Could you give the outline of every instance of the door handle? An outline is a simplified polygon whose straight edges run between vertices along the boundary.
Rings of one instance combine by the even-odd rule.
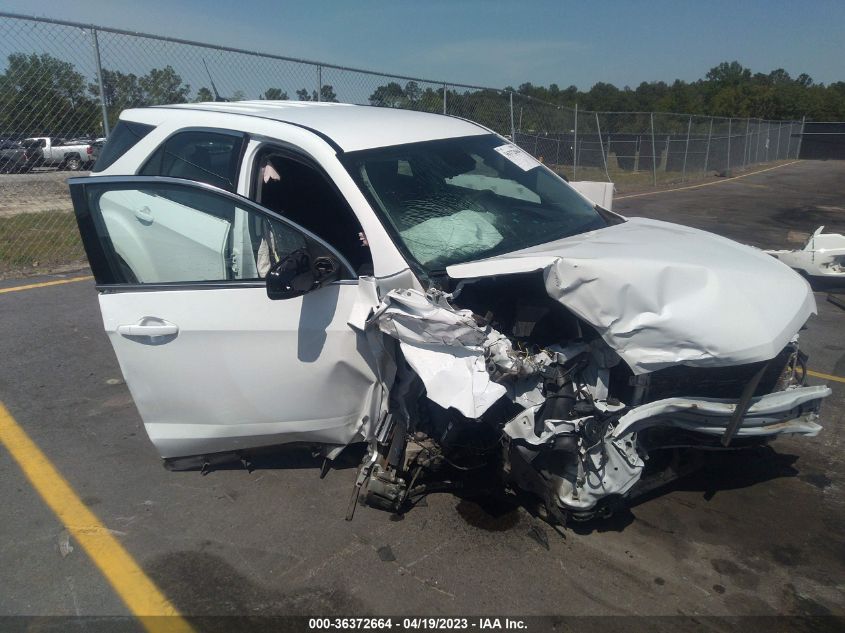
[[[143,206],[135,210],[135,215],[138,220],[148,225],[153,223],[154,218],[150,209],[148,206]]]
[[[177,325],[163,320],[152,317],[144,317],[139,322],[134,324],[120,325],[116,328],[117,333],[125,337],[155,337],[174,336],[178,334],[179,330]]]

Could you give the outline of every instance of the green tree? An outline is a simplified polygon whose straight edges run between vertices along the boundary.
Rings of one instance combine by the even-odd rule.
[[[180,75],[176,73],[172,66],[168,65],[163,68],[154,68],[147,74],[141,77],[138,82],[143,91],[146,102],[152,105],[158,105],[176,103],[185,103],[190,92],[190,86],[183,83]]]
[[[370,104],[375,106],[401,108],[407,104],[407,98],[404,90],[400,84],[396,82],[389,82],[388,84],[377,87],[375,91],[370,95],[369,100]]]
[[[139,83],[139,79],[135,74],[106,69],[102,69],[102,73],[104,98],[110,121],[116,121],[122,111],[126,109],[148,105],[142,88]],[[100,95],[100,86],[96,83],[89,83],[88,90],[91,95],[98,99]]]
[[[316,90],[309,91],[305,87],[296,91],[296,94],[299,101],[313,101],[334,102],[338,101],[336,93],[335,93],[332,85],[326,84],[321,86],[319,98]]]
[[[87,95],[87,87],[84,77],[70,64],[46,53],[36,54],[13,53],[9,56],[6,70],[0,77],[0,124],[3,134],[28,136],[35,135],[77,135],[93,133],[101,130],[101,117],[96,102]]]
[[[337,96],[333,89],[333,85],[325,84],[321,86],[320,95],[320,100],[323,102],[338,102]]]
[[[288,100],[288,94],[279,88],[268,88],[264,93],[262,98],[266,100]]]
[[[317,101],[317,96],[316,91],[309,92],[305,87],[296,91],[297,96],[299,101]]]
[[[199,88],[195,99],[196,102],[210,102],[215,100],[212,91],[204,86]]]
[[[405,96],[410,106],[413,106],[419,103],[422,97],[423,93],[418,83],[414,81],[408,81],[405,86],[404,90]]]

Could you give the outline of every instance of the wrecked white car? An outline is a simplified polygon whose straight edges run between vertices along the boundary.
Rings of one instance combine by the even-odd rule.
[[[328,464],[350,443],[368,443],[353,493],[349,517],[358,498],[401,513],[421,494],[471,480],[492,489],[522,491],[554,522],[604,515],[636,488],[648,471],[681,470],[697,451],[754,446],[782,434],[813,436],[819,432],[818,409],[829,388],[803,386],[805,363],[796,335],[816,308],[806,281],[764,252],[701,231],[652,220],[624,218],[586,199],[560,177],[490,130],[458,118],[371,107],[262,101],[179,105],[125,111],[102,152],[93,176],[69,181],[77,219],[97,285],[104,324],[150,439],[171,467],[211,464],[221,455],[245,457],[253,448],[299,442],[321,447]]]

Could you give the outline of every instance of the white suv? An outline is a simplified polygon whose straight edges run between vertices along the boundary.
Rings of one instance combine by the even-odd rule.
[[[353,441],[369,443],[354,491],[379,506],[400,510],[425,491],[470,470],[485,472],[484,481],[533,493],[551,519],[589,518],[637,491],[647,457],[655,464],[690,462],[689,450],[752,446],[780,434],[817,434],[817,411],[829,388],[803,386],[804,362],[796,336],[816,306],[805,280],[761,251],[697,230],[658,221],[624,218],[589,200],[549,169],[496,133],[463,119],[416,112],[338,104],[258,101],[175,105],[125,111],[102,151],[92,176],[69,180],[79,227],[97,284],[104,325],[151,440],[168,463],[176,467],[211,462],[219,452],[240,456],[257,447],[296,442],[320,445],[329,461]]]

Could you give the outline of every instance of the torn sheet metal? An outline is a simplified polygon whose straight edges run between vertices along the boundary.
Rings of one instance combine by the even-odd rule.
[[[808,282],[760,250],[699,230],[645,218],[632,218],[623,223],[508,254],[446,268],[451,278],[473,278],[543,270],[548,294],[596,329],[608,345],[624,359],[636,375],[680,364],[704,367],[728,366],[766,360],[775,356],[817,309]]]
[[[478,419],[496,400],[509,393],[509,387],[493,379],[509,379],[511,397],[528,406],[542,398],[537,389],[538,383],[529,379],[555,360],[556,354],[567,354],[573,351],[562,349],[558,352],[542,352],[529,356],[515,352],[508,338],[489,326],[478,324],[469,310],[454,309],[447,301],[447,295],[434,291],[425,294],[415,290],[395,290],[389,292],[372,318],[381,332],[397,340],[407,361],[419,376],[426,388],[428,398],[444,408],[452,407],[468,418]]]
[[[770,250],[764,251],[794,269],[801,271],[810,276],[845,278],[845,235],[832,233],[823,233],[824,226],[820,226],[812,235],[801,250]]]
[[[372,320],[382,332],[398,340],[405,358],[421,379],[431,400],[445,408],[453,407],[469,418],[478,418],[497,400],[507,392],[505,387],[492,381],[486,367],[484,349],[490,333],[477,324],[468,310],[454,310],[446,301],[444,295],[431,294],[427,295],[415,290],[389,291]]]

